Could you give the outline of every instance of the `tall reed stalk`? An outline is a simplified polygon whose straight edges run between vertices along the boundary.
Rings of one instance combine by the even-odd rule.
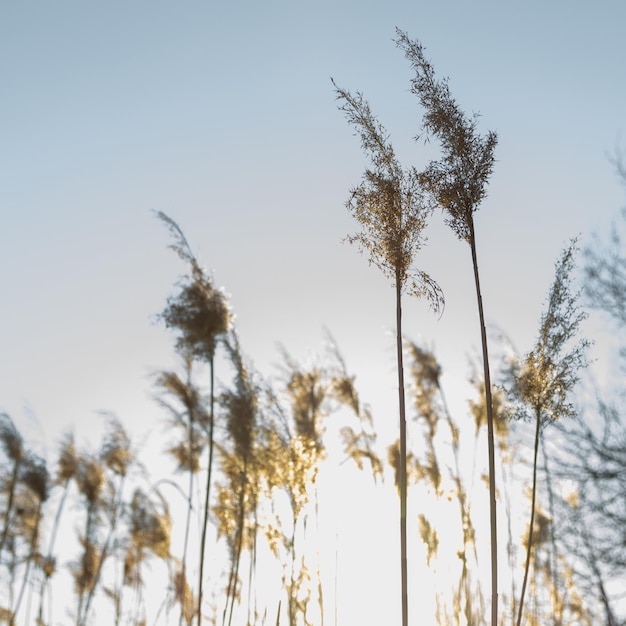
[[[84,606],[83,620],[86,622],[90,612],[94,596],[100,582],[104,564],[114,547],[114,537],[117,531],[117,524],[124,510],[123,493],[129,470],[135,460],[131,445],[130,440],[121,423],[116,417],[109,415],[109,430],[106,434],[100,452],[100,460],[118,479],[116,487],[112,479],[109,483],[109,489],[111,490],[110,501],[107,512],[110,522],[106,538],[102,546],[93,577],[93,582],[89,589]]]
[[[55,481],[57,485],[62,485],[62,494],[56,512],[50,535],[47,554],[43,562],[43,576],[41,582],[38,615],[38,621],[43,623],[43,608],[45,591],[55,570],[54,549],[57,535],[60,525],[61,518],[69,489],[71,480],[75,478],[78,467],[78,458],[75,447],[73,434],[68,433],[62,441],[58,462],[57,476]],[[47,621],[52,622],[51,609]]]
[[[43,507],[49,495],[49,476],[45,461],[32,453],[27,453],[20,476],[20,484],[26,488],[19,506],[21,510],[20,515],[21,521],[20,525],[24,524],[24,539],[28,541],[28,552],[24,557],[26,565],[22,578],[22,584],[15,605],[12,610],[13,618],[18,614],[29,579],[30,568],[37,560]],[[30,600],[27,612],[26,621],[28,621],[28,615],[30,608]],[[26,536],[30,531],[30,537]]]
[[[447,465],[450,477],[454,485],[453,491],[459,508],[459,516],[462,539],[462,547],[456,553],[461,562],[461,571],[457,587],[453,594],[452,602],[455,608],[454,623],[459,624],[463,615],[467,624],[478,626],[484,623],[482,619],[483,598],[479,587],[472,596],[471,574],[468,551],[472,552],[475,564],[479,563],[475,540],[475,530],[470,508],[469,496],[464,483],[464,475],[460,458],[461,431],[451,415],[441,381],[442,369],[433,352],[408,341],[407,347],[411,362],[410,372],[413,380],[412,393],[418,419],[424,423],[427,454],[426,464],[421,473],[429,479],[438,497],[443,496],[441,466]],[[450,445],[452,453],[453,465],[439,458],[441,453],[434,445],[434,441],[440,420],[444,420],[450,433]],[[435,399],[439,395],[439,402]]]
[[[202,603],[206,542],[209,514],[210,492],[212,480],[212,473],[214,450],[214,423],[215,387],[214,356],[215,350],[213,346],[213,350],[209,354],[210,399],[209,400],[209,431],[208,460],[206,476],[205,497],[203,511],[203,518],[200,551],[200,563],[198,577],[198,605],[197,624],[200,626],[202,619],[202,614],[201,609]]]
[[[493,131],[483,137],[477,131],[477,116],[468,117],[461,109],[450,93],[447,80],[437,80],[431,63],[425,58],[423,45],[413,40],[397,28],[397,45],[403,50],[415,73],[411,83],[411,91],[417,96],[425,110],[422,126],[425,132],[439,140],[443,155],[440,160],[432,161],[419,176],[419,181],[430,193],[435,204],[441,207],[447,215],[447,222],[458,237],[470,245],[480,326],[487,414],[490,517],[491,539],[491,569],[492,589],[491,620],[492,626],[498,626],[498,573],[494,431],[488,346],[477,254],[476,238],[473,215],[486,194],[487,183],[492,171],[497,137]]]
[[[187,506],[181,563],[179,576],[182,584],[174,587],[184,590],[187,579],[188,550],[195,478],[200,469],[200,457],[203,451],[201,427],[207,418],[200,392],[193,382],[192,373],[193,362],[189,354],[183,354],[185,378],[181,378],[174,372],[167,371],[159,372],[156,379],[156,385],[176,402],[172,404],[166,397],[158,395],[157,402],[170,413],[172,426],[180,428],[184,439],[167,450],[176,459],[178,471],[187,472],[188,478],[188,491],[185,497]],[[181,608],[179,624],[185,619],[189,624],[189,609],[184,593],[176,599],[180,600]]]
[[[400,443],[399,486],[400,502],[401,600],[403,626],[408,626],[407,508],[406,447],[406,418],[402,337],[402,294],[407,292],[418,297],[427,297],[435,311],[440,310],[443,304],[443,295],[438,285],[426,273],[412,268],[413,258],[425,242],[424,230],[431,210],[425,201],[419,181],[421,177],[414,168],[405,170],[400,165],[385,130],[372,113],[368,104],[358,92],[354,95],[338,87],[333,81],[338,99],[342,102],[340,108],[360,137],[362,148],[371,161],[372,169],[366,169],[362,183],[353,189],[346,207],[360,224],[362,231],[346,239],[358,245],[361,251],[369,253],[369,260],[393,281],[395,290],[396,345]]]
[[[576,240],[572,240],[562,253],[556,264],[555,278],[549,292],[547,311],[542,315],[537,342],[534,347],[513,370],[513,391],[519,403],[515,414],[519,418],[532,418],[535,422],[533,457],[531,509],[525,568],[516,623],[520,626],[522,621],[525,593],[529,574],[533,543],[536,503],[538,457],[541,433],[546,426],[564,417],[573,417],[577,414],[569,396],[579,379],[579,371],[587,365],[585,353],[590,341],[576,338],[580,325],[587,315],[578,306],[578,294],[571,291],[571,276],[574,266],[574,256],[577,249]]]
[[[232,555],[223,622],[231,626],[235,602],[237,595],[237,586],[241,556],[249,525],[246,521],[248,516],[252,513],[252,503],[256,503],[257,481],[257,473],[254,461],[255,445],[259,415],[258,387],[252,374],[246,366],[235,333],[231,331],[231,335],[224,343],[227,354],[235,370],[233,389],[225,391],[221,397],[221,404],[225,411],[226,428],[232,448],[230,455],[224,450],[224,469],[229,478],[232,491],[238,495],[235,510],[228,512],[235,517],[235,536],[230,538]],[[229,619],[226,623],[226,613]]]
[[[209,365],[210,379],[210,396],[207,475],[203,513],[199,566],[197,624],[200,626],[202,621],[202,604],[206,538],[208,524],[214,448],[214,361],[218,340],[230,329],[231,315],[224,294],[214,286],[213,281],[200,266],[186,238],[178,224],[164,213],[158,211],[157,216],[167,227],[174,240],[170,247],[184,261],[190,266],[191,274],[186,279],[177,295],[168,299],[167,305],[161,316],[166,325],[178,332],[177,346],[180,351]]]
[[[105,505],[103,494],[105,487],[106,477],[103,464],[93,455],[80,455],[76,477],[76,483],[86,509],[84,532],[79,538],[83,547],[83,553],[73,572],[78,599],[76,615],[76,626],[85,626],[86,619],[85,604],[88,596],[96,583],[96,572],[98,571],[101,555],[97,541],[97,534],[101,516]]]

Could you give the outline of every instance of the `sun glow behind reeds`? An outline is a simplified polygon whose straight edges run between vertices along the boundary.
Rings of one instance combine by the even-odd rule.
[[[302,513],[296,534],[298,567],[303,557],[309,578],[302,587],[302,598],[309,596],[307,614],[314,624],[321,623],[318,586],[321,581],[325,624],[371,623],[399,617],[398,599],[399,575],[397,564],[399,549],[397,540],[398,502],[391,468],[385,464],[385,480],[376,482],[368,469],[360,470],[346,454],[339,436],[339,429],[352,420],[348,410],[344,409],[325,423],[324,436],[326,455],[320,464],[315,483],[308,486],[309,500]],[[462,546],[461,522],[451,483],[445,474],[439,496],[422,483],[409,488],[410,597],[420,609],[422,623],[436,625],[437,602],[450,608],[453,603],[452,594],[458,583],[461,562],[458,553]],[[244,554],[241,565],[241,597],[234,616],[241,620],[250,610],[271,624],[281,603],[281,623],[289,623],[285,606],[285,582],[289,577],[290,560],[284,555],[278,560],[264,538],[260,535],[257,547],[255,572],[250,587],[248,577],[251,554]],[[225,581],[222,567],[227,556],[223,543],[218,542],[210,547],[211,563],[206,581],[209,604],[215,603],[219,624],[222,618],[221,591]],[[290,534],[290,507],[284,494],[263,506],[258,519],[260,526],[279,519],[286,535]],[[439,547],[428,563],[428,550],[420,536],[419,515],[425,516],[438,533]],[[415,423],[410,421],[411,450],[420,457],[423,451],[423,441]],[[475,480],[477,509],[486,504],[486,488],[480,479]],[[488,571],[471,573],[484,582]],[[174,537],[172,550],[175,554],[181,539]],[[189,554],[196,554],[197,546],[192,540]],[[483,521],[483,533],[476,540],[487,540]],[[192,527],[197,528],[197,518]]]
[[[179,623],[171,586],[182,560],[189,484],[167,451],[177,448],[183,461],[185,442],[153,399],[152,371],[165,368],[186,377],[173,350],[174,338],[153,321],[182,266],[165,248],[165,231],[149,215],[151,209],[172,211],[234,297],[243,347],[271,379],[275,340],[301,358],[302,344],[317,345],[320,323],[337,332],[365,402],[371,402],[377,441],[372,447],[384,464],[385,482],[374,483],[361,429],[346,408],[327,419],[323,439],[328,458],[321,461],[317,477],[319,537],[314,506],[306,505],[307,530],[296,533],[311,579],[310,619],[316,619],[316,564],[319,559],[327,626],[337,625],[399,622],[398,499],[386,450],[397,437],[393,341],[381,338],[392,320],[385,283],[338,240],[354,229],[341,205],[361,170],[357,143],[334,106],[328,74],[365,91],[390,132],[400,162],[418,165],[437,148],[413,143],[418,121],[415,99],[406,92],[407,68],[389,40],[396,22],[419,34],[464,104],[485,114],[477,125],[496,128],[502,138],[492,189],[480,215],[481,257],[488,317],[510,332],[520,347],[528,349],[553,256],[568,236],[606,228],[624,197],[605,158],[623,121],[624,85],[622,75],[624,6],[561,8],[534,0],[498,10],[475,3],[405,3],[390,12],[388,4],[332,3],[250,4],[243,13],[238,3],[180,5],[137,1],[121,9],[114,3],[41,4],[36,12],[17,2],[6,12],[1,43],[7,65],[3,123],[6,220],[0,237],[3,308],[0,409],[16,420],[27,446],[54,470],[62,431],[74,427],[78,451],[96,455],[105,425],[94,411],[110,407],[131,430],[147,474],[135,473],[124,489],[129,508],[135,479],[150,495],[163,494],[173,514],[170,563],[150,555],[143,572],[148,623]],[[463,536],[453,456],[444,422],[435,436],[440,496],[429,478],[435,474],[421,425],[409,417],[409,453],[421,462],[409,492],[410,595],[421,624],[436,614],[435,588],[449,605],[458,586]],[[421,334],[441,349],[443,371],[464,369],[465,354],[477,344],[465,250],[444,236],[433,238],[429,225],[429,245],[417,264],[439,281],[450,299],[439,326],[407,302],[406,334]],[[519,594],[529,507],[524,451],[531,440],[523,423],[516,425],[519,448],[504,450],[497,472],[502,607]],[[485,457],[484,430],[474,447],[473,418],[464,403],[473,394],[462,375],[445,383],[464,442],[460,463],[475,528],[479,562],[469,568],[488,600],[486,493],[481,462]],[[15,606],[23,588],[18,626],[37,591],[63,487],[53,486],[41,522],[40,550],[30,561],[37,497],[27,473],[19,509],[28,513],[16,528],[22,533],[16,580],[10,580],[8,549],[2,553],[2,603],[11,592]],[[80,563],[86,511],[71,480],[55,545],[56,569],[45,595],[45,619],[52,599],[51,623],[70,623],[77,599],[68,565]],[[260,530],[256,569],[249,583],[247,547],[242,554],[237,619],[248,617],[248,588],[266,624],[275,624],[278,605],[286,625],[288,557],[275,558]],[[222,622],[231,556],[211,511],[206,550],[204,612]],[[578,551],[564,548],[551,560],[550,545],[540,544],[529,584],[531,614],[552,587],[548,568],[562,561],[560,589],[566,589],[568,559]],[[187,582],[197,594],[204,480],[208,467],[205,446],[194,481]],[[598,355],[604,400],[622,383],[616,334],[598,319],[589,336],[606,336],[611,349]],[[110,591],[124,574],[108,559],[95,600],[98,622],[113,624]],[[352,429],[354,445],[364,446],[348,460],[343,448],[340,424]],[[290,503],[276,493],[276,512],[289,536]],[[208,395],[208,369],[196,366],[193,378]],[[219,385],[230,385],[230,370],[217,362]],[[607,519],[598,516],[591,525],[602,537]],[[597,596],[589,586],[580,594],[591,605]],[[559,439],[548,438],[548,453],[558,453]],[[268,501],[262,523],[276,522]],[[123,606],[128,608],[134,593],[126,588]],[[613,555],[598,542],[609,564]],[[113,493],[120,478],[111,473]],[[238,498],[226,502],[236,511]]]
[[[396,406],[386,401],[373,412],[366,396],[394,386],[393,377],[375,372],[376,389],[360,385],[328,333],[325,349],[300,361],[281,348],[278,371],[265,380],[241,352],[236,335],[222,324],[218,339],[198,348],[199,353],[189,354],[179,336],[175,345],[181,361],[175,369],[154,375],[157,413],[161,413],[163,429],[141,461],[157,473],[146,473],[135,461],[137,446],[126,437],[121,421],[110,414],[99,447],[79,451],[74,493],[77,534],[64,532],[62,543],[74,556],[58,587],[77,602],[64,609],[79,614],[78,623],[87,623],[91,607],[96,604],[98,619],[110,614],[112,620],[147,618],[150,623],[196,623],[198,603],[207,624],[334,624],[399,621],[400,572],[398,566],[398,448],[389,425]],[[486,625],[489,527],[486,481],[485,402],[480,378],[471,372],[470,385],[452,381],[452,408],[448,406],[445,377],[434,353],[405,339],[403,344],[407,373],[408,436],[407,441],[408,506],[407,511],[408,595],[423,624],[437,626]],[[503,390],[493,394],[499,460],[500,512],[509,524],[498,539],[509,552],[499,556],[510,565],[501,599],[507,615],[514,605],[520,538],[524,536],[507,497],[515,498],[515,451],[510,445]],[[158,546],[149,546],[152,529],[134,529],[131,484],[122,496],[126,477],[142,482],[142,492],[155,499],[147,510],[172,512],[167,541],[161,536]],[[203,542],[207,485],[196,477],[206,474],[212,398],[215,402],[216,467],[211,487],[208,533]],[[202,297],[194,299],[193,316],[182,315],[176,320],[201,328],[206,305],[205,290],[216,291],[194,261],[192,276]],[[140,536],[146,538],[145,551],[126,551],[128,530],[131,544]],[[149,588],[165,590],[158,602],[147,601]],[[71,467],[62,451],[62,474],[65,478]],[[213,394],[213,368],[219,372],[217,391]],[[134,566],[145,560],[142,573]],[[136,607],[127,606],[134,593]]]
[[[437,376],[427,374],[432,353],[406,342],[407,363],[414,379],[406,389],[409,409],[409,478],[408,507],[409,589],[411,602],[424,625],[484,624],[490,564],[484,556],[489,545],[487,488],[484,479],[486,447],[480,396],[473,386],[448,379],[444,372]],[[374,432],[385,433],[372,447],[383,460],[384,481],[376,480],[365,458],[361,470],[343,447],[342,428],[359,429],[353,405],[363,412],[371,390],[354,381],[358,402],[341,402],[323,418],[316,432],[325,448],[313,481],[306,481],[307,498],[298,519],[295,560],[299,602],[313,625],[323,624],[379,623],[399,619],[398,502],[393,469],[385,460],[384,449],[389,443],[384,406],[377,403],[372,411]],[[277,552],[272,552],[266,531],[272,526],[288,537],[292,536],[289,494],[277,489],[271,499],[264,497],[258,512],[259,530],[254,558],[247,546],[243,551],[239,571],[238,598],[234,608],[233,623],[274,624],[280,607],[280,624],[289,624],[287,602],[291,573],[291,555],[276,534]],[[149,623],[170,623],[178,619],[179,607],[174,596],[172,577],[181,560],[186,514],[185,476],[174,474],[174,459],[163,455],[176,437],[165,421],[166,413],[157,408],[162,427],[152,432],[150,444],[139,449],[141,460],[150,475],[144,490],[157,489],[165,498],[172,513],[171,554],[173,558],[168,570],[158,558],[149,558],[142,572],[145,583],[145,608]],[[502,581],[507,606],[511,597],[509,573],[515,577],[519,588],[525,519],[506,507],[510,497],[524,508],[526,501],[515,449],[506,449],[507,428],[500,428],[499,503],[502,519],[510,519],[514,566]],[[217,518],[214,510],[210,516],[203,606],[206,623],[223,623],[230,554],[224,540],[215,533]],[[53,592],[54,615],[73,609],[75,597],[72,580],[60,558],[81,552],[75,531],[85,526],[84,510],[72,505],[60,531],[56,551],[60,559]],[[187,577],[192,593],[197,580],[203,486],[196,481],[192,514]],[[101,589],[94,598],[98,619],[115,615],[110,601]],[[302,373],[325,370],[323,357],[315,356],[293,364]],[[233,370],[223,354],[216,364],[227,382]],[[471,519],[462,520],[459,477]],[[206,392],[207,368],[196,370],[199,388]],[[347,372],[331,360],[330,374],[343,380]],[[102,573],[103,581],[114,577],[114,561],[109,561]],[[93,458],[99,448],[79,444],[78,451]],[[384,387],[393,387],[393,375],[377,380]],[[471,521],[471,542],[464,538],[463,525]],[[504,547],[509,539],[505,523],[499,536]],[[286,380],[282,371],[274,383],[278,391]],[[124,605],[129,611],[132,592],[128,588]],[[59,501],[58,491],[49,502],[54,510]],[[342,384],[343,401],[353,397]],[[434,381],[442,387],[429,396]],[[200,474],[207,468],[204,456],[200,462]],[[157,602],[153,601],[154,589],[162,590]],[[451,406],[449,415],[443,400],[447,395]],[[50,530],[50,518],[44,524],[44,533]],[[224,436],[222,419],[217,438]],[[443,394],[449,387],[457,393]]]

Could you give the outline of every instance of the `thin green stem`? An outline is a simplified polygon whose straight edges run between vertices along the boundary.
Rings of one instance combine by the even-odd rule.
[[[294,514],[292,519],[293,525],[290,549],[291,557],[290,582],[289,589],[289,622],[290,626],[295,624],[296,614],[295,580],[295,568],[296,552],[295,548],[296,536],[296,530],[298,517]]]
[[[401,278],[399,271],[396,271],[396,335],[399,405],[400,437],[400,456],[399,479],[400,503],[401,579],[402,626],[408,626],[408,578],[407,555],[407,469],[406,465],[407,453],[406,422],[402,335]]]
[[[193,444],[193,427],[194,415],[192,405],[188,405],[188,454],[189,470],[188,501],[183,548],[183,553],[181,569],[181,573],[182,579],[181,583],[182,587],[181,608],[179,619],[179,626],[182,626],[185,613],[185,590],[187,582],[187,556],[193,498],[194,473]],[[187,386],[191,388],[192,381],[191,376],[192,360],[187,361]]]
[[[462,556],[462,569],[458,588],[459,602],[463,601],[463,608],[468,624],[472,623],[474,611],[472,609],[473,604],[471,596],[469,572],[467,565],[467,546],[472,546],[475,559],[478,559],[475,543],[473,539],[473,530],[471,523],[469,505],[466,492],[463,483],[459,455],[459,445],[455,437],[456,428],[449,410],[443,388],[437,379],[437,388],[439,392],[445,416],[452,438],[452,446],[454,462],[454,472],[452,477],[457,491],[457,501],[459,505],[463,539],[463,550],[458,556]]]
[[[50,566],[52,559],[56,537],[60,523],[61,516],[69,488],[70,480],[68,477],[64,483],[62,496],[56,512],[51,532],[49,545],[47,555],[45,562],[45,567],[44,576],[41,582],[40,591],[40,600],[38,614],[38,621],[43,624],[43,607],[45,591],[50,582],[50,578],[52,574],[47,568]]]
[[[244,460],[244,466],[241,481],[239,509],[239,525],[238,540],[233,570],[233,578],[231,594],[231,603],[229,613],[228,626],[231,626],[235,600],[236,596],[237,582],[245,527],[245,489],[247,481],[247,476],[248,460],[246,456]]]
[[[541,420],[540,419],[540,413],[537,409],[536,414],[536,424],[534,450],[532,488],[531,507],[531,514],[526,556],[525,569],[516,624],[520,626],[521,624],[525,594],[530,566],[532,548],[534,525],[536,502],[536,491],[537,463],[539,444]]]
[[[552,521],[550,525],[550,542],[551,546],[550,565],[553,593],[553,602],[556,603],[559,597],[560,591],[559,579],[557,570],[558,560],[554,519],[555,513],[554,492],[552,486],[552,479],[549,467],[548,456],[545,443],[545,438],[540,438],[540,443],[543,462],[543,470],[546,480],[546,485],[548,496],[549,513]],[[559,615],[556,614],[556,605],[553,619],[554,626],[558,626],[562,622],[562,617],[564,602],[560,602],[559,607]]]
[[[257,618],[257,605],[256,582],[256,569],[257,547],[257,539],[259,527],[257,505],[257,496],[255,491],[252,504],[254,513],[254,531],[252,539],[252,548],[249,566],[248,581],[248,603],[247,618],[248,624],[252,624]],[[254,615],[254,620],[252,619],[251,615]],[[253,595],[253,588],[254,590],[254,598]]]
[[[319,546],[319,538],[320,534],[319,523],[319,496],[317,482],[315,484],[315,516],[317,547],[316,549],[317,565],[318,601],[320,612],[320,626],[324,626],[324,605],[323,590],[321,574],[321,564]]]
[[[488,436],[488,454],[489,484],[490,514],[491,548],[491,569],[492,587],[491,610],[491,626],[498,626],[498,573],[496,499],[495,470],[495,451],[493,410],[487,338],[478,266],[473,218],[470,213],[469,219],[470,231],[469,240],[471,251],[474,274],[480,325],[484,372],[484,379]]]
[[[82,569],[81,576],[85,574],[85,572],[87,553],[91,540],[90,538],[92,526],[94,522],[97,504],[94,502],[88,502],[85,531],[85,543],[82,561]],[[77,626],[83,626],[84,619],[82,619],[84,600],[85,602],[85,585],[82,584],[79,590],[79,595],[77,611]]]
[[[210,491],[211,483],[214,446],[214,358],[212,354],[209,362],[210,378],[210,394],[209,455],[207,471],[207,480],[205,494],[205,499],[203,521],[201,541],[198,592],[198,601],[197,624],[200,626],[202,618],[202,599],[204,567],[206,539],[209,513]]]
[[[117,492],[114,499],[113,506],[113,512],[111,520],[111,525],[98,563],[93,585],[88,594],[84,612],[84,620],[87,620],[95,592],[100,580],[104,563],[108,557],[116,527],[122,503],[123,490],[127,474],[123,474],[120,479]]]
[[[23,577],[22,584],[18,598],[12,613],[15,619],[20,607],[28,580],[31,566],[35,557],[35,550],[39,533],[40,522],[41,520],[42,502],[39,502],[36,517],[36,521],[33,530],[31,538],[29,554],[27,559],[26,570]]]

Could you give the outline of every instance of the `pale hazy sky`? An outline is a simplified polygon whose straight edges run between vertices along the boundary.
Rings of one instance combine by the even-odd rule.
[[[489,197],[476,216],[487,316],[522,343],[531,339],[556,256],[567,237],[606,226],[623,199],[607,156],[623,139],[626,90],[624,79],[626,9],[622,2],[409,2],[203,2],[11,3],[0,9],[0,63],[3,91],[0,125],[0,291],[3,295],[0,334],[0,406],[20,421],[31,411],[49,437],[56,426],[93,420],[93,410],[107,408],[140,425],[153,418],[144,413],[148,371],[174,363],[170,337],[152,321],[183,267],[167,248],[167,235],[150,211],[163,210],[179,222],[201,260],[231,295],[244,350],[267,373],[279,341],[298,356],[318,348],[326,324],[355,369],[393,370],[392,344],[385,331],[393,326],[393,296],[385,280],[340,239],[355,228],[343,205],[366,162],[335,101],[330,75],[344,88],[363,90],[406,164],[424,164],[425,149],[411,139],[419,130],[420,110],[409,90],[410,67],[392,41],[396,25],[422,41],[440,76],[449,76],[452,91],[466,110],[481,112],[483,128],[497,130],[500,140]],[[418,263],[440,281],[448,299],[444,317],[437,322],[420,302],[408,307],[406,334],[429,341],[446,358],[455,355],[465,368],[464,352],[477,344],[468,251],[434,216],[430,246]]]
[[[279,341],[298,357],[319,349],[326,325],[372,396],[393,390],[393,294],[384,278],[341,239],[355,228],[343,204],[366,164],[357,139],[336,107],[330,76],[342,87],[364,92],[406,165],[422,165],[428,156],[424,146],[411,140],[419,130],[420,108],[409,90],[410,67],[393,41],[396,25],[424,44],[439,76],[448,76],[453,93],[467,111],[480,111],[482,128],[497,130],[500,138],[490,193],[476,218],[486,314],[525,350],[530,344],[559,249],[569,237],[605,228],[621,204],[622,192],[606,156],[623,142],[626,90],[623,79],[626,11],[622,2],[429,3],[359,2],[246,2],[234,4],[206,2],[13,3],[0,12],[0,64],[3,87],[0,160],[0,291],[3,295],[0,334],[0,405],[51,445],[57,428],[95,422],[94,410],[110,409],[140,433],[158,414],[149,401],[149,372],[175,364],[171,337],[154,321],[183,266],[167,248],[168,236],[151,212],[162,209],[181,224],[198,256],[231,295],[243,347],[263,373],[271,374]],[[441,283],[448,299],[445,314],[438,322],[423,303],[407,303],[405,334],[437,349],[446,371],[466,372],[466,357],[478,344],[469,250],[434,215],[429,245],[417,263]]]
[[[299,359],[321,348],[324,325],[334,334],[381,431],[391,425],[385,443],[395,437],[396,411],[393,344],[393,293],[387,281],[341,239],[356,228],[344,206],[350,186],[358,183],[366,161],[335,100],[330,77],[346,89],[362,91],[387,129],[404,165],[424,165],[427,150],[414,140],[422,114],[409,90],[410,68],[393,41],[396,25],[424,44],[439,76],[448,76],[453,94],[466,110],[481,112],[481,129],[500,133],[490,194],[475,218],[487,320],[508,332],[522,351],[530,347],[557,256],[569,237],[607,228],[624,198],[607,156],[626,141],[626,85],[624,81],[626,5],[622,1],[426,2],[319,1],[315,2],[167,2],[89,2],[5,2],[0,9],[0,216],[0,405],[41,448],[52,456],[60,429],[73,425],[84,438],[101,428],[96,410],[114,410],[134,434],[159,431],[162,415],[151,399],[150,371],[176,366],[171,336],[154,321],[183,266],[169,249],[167,233],[151,212],[163,210],[181,225],[197,255],[231,296],[243,348],[263,374],[272,374],[279,341]],[[435,214],[428,247],[416,264],[440,282],[448,299],[444,316],[437,321],[422,302],[406,303],[405,335],[434,347],[451,382],[467,373],[467,354],[477,353],[479,339],[469,251]]]

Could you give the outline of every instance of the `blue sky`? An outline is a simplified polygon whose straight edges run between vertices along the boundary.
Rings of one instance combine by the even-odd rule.
[[[150,211],[164,210],[181,224],[200,258],[231,295],[244,347],[262,370],[270,366],[277,340],[298,354],[319,344],[322,324],[330,328],[349,359],[391,362],[383,330],[391,326],[392,297],[383,278],[340,239],[354,228],[343,204],[365,165],[358,143],[336,106],[330,76],[343,88],[363,90],[406,164],[424,164],[427,149],[411,140],[419,130],[420,110],[407,88],[411,70],[392,40],[396,25],[422,41],[440,76],[449,76],[453,93],[467,110],[481,112],[483,128],[499,132],[498,160],[488,198],[476,219],[488,317],[521,341],[530,341],[558,251],[569,237],[605,227],[620,205],[622,193],[606,157],[622,141],[625,91],[621,77],[626,48],[621,31],[626,11],[621,3],[445,3],[242,3],[238,4],[145,2],[87,5],[81,2],[8,4],[1,11],[0,62],[4,85],[0,161],[2,216],[0,282],[3,295],[2,355],[3,406],[18,416],[27,405],[46,426],[86,420],[91,409],[108,408],[122,412],[127,398],[143,399],[146,372],[172,363],[169,337],[149,320],[159,310],[182,266],[166,248],[167,236]],[[407,335],[426,338],[444,351],[445,336],[463,336],[463,346],[476,345],[467,252],[434,216],[430,243],[420,264],[442,283],[449,305],[438,323],[421,303],[409,304]]]
[[[324,325],[331,330],[372,407],[378,428],[394,438],[393,292],[382,276],[341,239],[355,228],[343,204],[367,162],[336,104],[330,78],[346,89],[362,91],[389,132],[403,164],[421,166],[433,150],[413,141],[422,113],[409,91],[410,68],[393,41],[396,25],[424,44],[439,76],[449,76],[452,92],[466,110],[481,112],[481,129],[498,131],[497,161],[488,197],[477,215],[479,255],[488,322],[503,328],[523,351],[530,347],[557,256],[569,237],[607,230],[624,197],[607,156],[624,143],[626,91],[624,76],[626,6],[621,2],[336,2],[38,2],[5,4],[0,10],[0,73],[4,93],[0,116],[0,294],[0,410],[8,411],[44,453],[53,454],[59,431],[72,425],[86,439],[101,427],[97,409],[113,410],[137,434],[153,431],[162,417],[151,398],[150,372],[176,365],[171,337],[154,321],[183,266],[169,250],[166,232],[151,211],[164,210],[181,225],[197,255],[230,294],[243,349],[264,374],[272,374],[279,341],[299,359],[321,348]],[[479,342],[469,251],[434,215],[427,248],[417,263],[441,283],[448,303],[440,321],[421,302],[406,302],[405,334],[434,347],[452,384],[467,376],[467,354],[476,354]]]

